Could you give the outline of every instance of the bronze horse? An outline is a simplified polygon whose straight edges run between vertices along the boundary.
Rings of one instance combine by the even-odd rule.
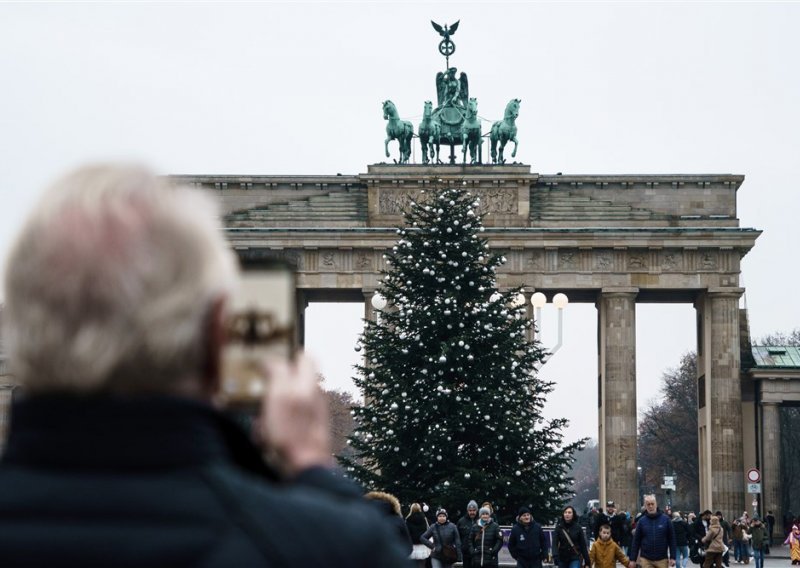
[[[516,137],[517,131],[515,121],[518,116],[519,112],[520,99],[511,99],[506,107],[503,120],[495,122],[492,126],[490,135],[491,145],[491,152],[492,162],[501,164],[505,163],[503,152],[506,144],[509,140],[514,142],[514,148],[511,156],[515,158],[518,142]],[[496,148],[499,142],[499,152]]]
[[[462,137],[462,143],[463,163],[466,163],[467,150],[469,149],[470,155],[470,164],[480,163],[480,154],[482,139],[480,120],[477,115],[477,99],[471,97],[469,100],[461,129]]]
[[[390,157],[388,146],[389,142],[394,139],[398,140],[400,153],[400,159],[396,162],[402,164],[408,163],[411,154],[411,142],[413,135],[413,125],[408,121],[401,121],[396,106],[390,100],[386,100],[383,104],[384,119],[388,120],[386,128],[385,151],[386,158]]]
[[[428,164],[430,160],[435,160],[435,163],[440,163],[439,156],[441,132],[441,126],[439,122],[433,118],[432,105],[432,101],[425,101],[422,122],[420,123],[418,131],[421,144],[423,164]]]

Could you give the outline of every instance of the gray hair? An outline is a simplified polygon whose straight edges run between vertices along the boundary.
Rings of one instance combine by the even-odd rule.
[[[231,294],[237,282],[236,259],[220,233],[216,202],[198,190],[172,186],[142,167],[125,165],[98,165],[84,167],[61,178],[47,190],[26,223],[10,253],[5,278],[7,352],[13,375],[31,392],[172,392],[179,381],[197,377],[205,360],[205,323],[215,302]]]

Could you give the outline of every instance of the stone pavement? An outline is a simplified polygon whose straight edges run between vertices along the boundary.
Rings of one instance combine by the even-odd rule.
[[[791,566],[789,558],[789,550],[785,545],[780,547],[773,547],[770,555],[765,556],[764,568],[787,568]],[[508,552],[507,547],[504,546],[499,556],[499,568],[513,568],[517,565]],[[738,564],[731,560],[730,568],[755,568],[755,563],[751,560],[749,564]],[[700,568],[700,566],[689,562],[686,568]],[[458,563],[453,566],[461,568],[462,564]],[[622,564],[617,564],[617,568],[622,568]],[[552,566],[546,564],[545,567]]]

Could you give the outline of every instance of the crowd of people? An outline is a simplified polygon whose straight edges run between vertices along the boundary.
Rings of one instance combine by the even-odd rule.
[[[643,509],[635,516],[617,509],[613,501],[607,501],[605,509],[593,508],[580,517],[572,506],[567,506],[551,528],[546,529],[534,519],[528,506],[519,507],[508,537],[508,549],[518,568],[539,568],[546,563],[552,563],[560,568],[614,568],[618,563],[627,568],[687,568],[690,561],[706,568],[721,568],[732,563],[749,564],[752,560],[756,568],[762,568],[765,554],[769,554],[774,518],[770,511],[763,521],[758,515],[751,516],[746,512],[729,523],[720,511],[683,514],[668,507],[659,509],[655,495],[645,495]],[[412,503],[405,518],[406,532],[401,538],[418,567],[447,568],[457,562],[468,568],[497,566],[504,538],[490,502],[485,502],[480,506],[473,500],[467,504],[466,513],[453,524],[444,508],[433,512],[426,504]],[[792,564],[800,564],[800,528],[795,524],[786,541],[792,552]]]

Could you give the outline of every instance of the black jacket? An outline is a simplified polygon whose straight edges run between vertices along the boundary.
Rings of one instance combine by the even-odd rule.
[[[476,524],[479,518],[477,513],[474,518],[470,518],[467,513],[457,521],[457,529],[458,529],[462,544],[462,550],[466,558],[470,558],[471,553],[470,534],[473,526]]]
[[[540,567],[544,558],[547,554],[547,545],[544,533],[542,530],[541,525],[534,520],[526,526],[519,523],[515,524],[512,528],[509,539],[508,544],[509,551],[512,557],[517,560],[519,568],[527,568]]]
[[[588,552],[588,548],[586,538],[583,529],[577,519],[568,524],[561,519],[555,526],[553,538],[553,557],[559,560],[559,565],[567,564],[571,561],[583,558],[583,564],[587,566],[591,565]],[[570,538],[578,552],[577,553],[573,547],[569,542]],[[569,535],[569,539],[565,536],[564,531]]]
[[[8,445],[0,469],[0,566],[251,566],[274,567],[317,566],[406,566],[405,555],[378,512],[366,503],[352,484],[321,468],[307,471],[291,484],[279,483],[241,429],[209,407],[186,400],[164,398],[40,397],[14,402]]]
[[[420,543],[424,544],[432,549],[431,558],[442,560],[442,551],[443,545],[453,545],[456,549],[458,560],[461,561],[463,557],[460,537],[456,525],[448,521],[443,524],[437,522],[430,525],[426,531],[420,538]],[[433,537],[433,544],[429,541]]]
[[[413,544],[419,544],[421,535],[425,533],[429,526],[423,512],[418,511],[410,514],[405,520],[407,528]]]
[[[673,530],[675,534],[676,546],[681,547],[689,545],[690,537],[690,528],[686,521],[682,519],[672,519],[673,526]]]
[[[503,545],[503,536],[499,526],[495,521],[490,521],[483,527],[476,523],[472,528],[470,537],[471,545],[471,553],[473,566],[496,566],[498,562],[498,554]]]

